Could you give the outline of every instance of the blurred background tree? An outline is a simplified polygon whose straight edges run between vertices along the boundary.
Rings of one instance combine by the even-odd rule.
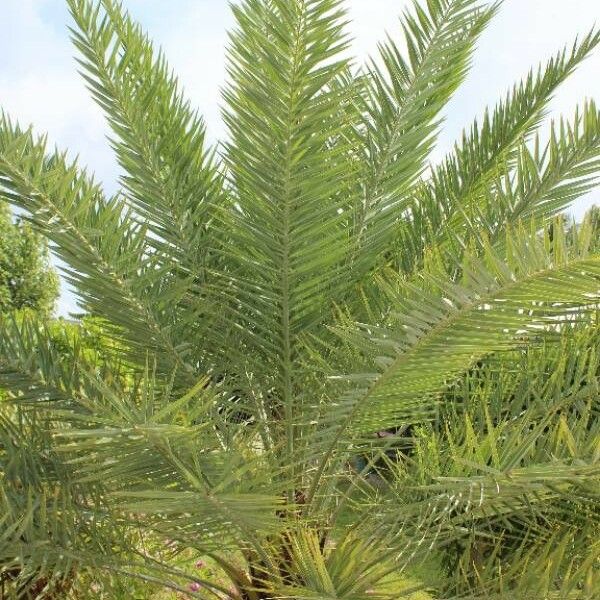
[[[57,273],[50,264],[47,244],[43,238],[34,232],[28,224],[19,219],[15,220],[6,204],[0,202],[0,314],[14,310],[31,309],[35,311],[49,314],[53,312],[59,293],[59,281]]]

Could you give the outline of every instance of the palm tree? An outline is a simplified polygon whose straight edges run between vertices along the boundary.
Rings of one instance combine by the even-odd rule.
[[[83,572],[129,575],[184,591],[198,598],[398,598],[416,591],[401,574],[422,560],[440,556],[438,594],[496,597],[592,597],[599,584],[599,518],[597,313],[600,282],[597,218],[572,227],[559,215],[594,186],[600,172],[600,114],[592,101],[540,133],[547,104],[557,89],[600,42],[595,30],[532,72],[468,130],[441,164],[432,161],[443,109],[467,73],[476,40],[500,7],[477,0],[426,0],[402,16],[402,43],[387,38],[373,61],[359,69],[349,56],[343,0],[243,0],[233,7],[237,24],[231,35],[223,115],[229,131],[226,142],[209,148],[203,122],[186,100],[165,59],[116,0],[67,0],[74,22],[72,35],[87,86],[106,114],[122,173],[120,192],[109,198],[91,175],[3,114],[0,120],[0,197],[23,210],[34,228],[48,238],[82,309],[100,323],[107,343],[92,352],[77,334],[62,341],[60,353],[46,325],[32,317],[4,318],[0,335],[0,385],[9,395],[0,406],[0,574],[15,597],[63,597]],[[148,536],[211,558],[230,582],[204,580],[173,565],[143,544]]]

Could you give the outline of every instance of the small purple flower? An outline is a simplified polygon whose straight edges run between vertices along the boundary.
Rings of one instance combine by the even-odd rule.
[[[202,587],[200,583],[196,582],[193,582],[189,587],[190,591],[194,592],[198,592],[201,588]]]
[[[197,567],[195,568],[201,569],[205,567],[206,565],[206,563],[202,560],[198,560],[195,565]]]

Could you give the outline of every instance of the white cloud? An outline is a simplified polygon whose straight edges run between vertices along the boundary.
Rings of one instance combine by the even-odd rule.
[[[34,123],[39,132],[49,132],[50,141],[81,155],[82,163],[90,165],[111,191],[115,187],[118,170],[105,138],[106,130],[101,113],[90,99],[76,70],[66,28],[68,17],[64,0],[0,0],[0,22],[3,32],[0,42],[0,105],[23,124]],[[577,35],[588,31],[595,20],[600,20],[599,0],[506,0],[500,14],[481,39],[471,74],[446,111],[447,121],[439,152],[445,151],[486,105],[493,105],[517,79],[526,74],[529,67],[545,60]],[[151,35],[164,48],[188,95],[204,115],[213,139],[223,136],[223,127],[220,117],[220,88],[225,80],[225,60],[226,32],[233,20],[225,0],[123,0],[135,17],[140,19]],[[375,51],[377,41],[383,39],[385,30],[394,35],[399,33],[397,18],[409,0],[348,0],[355,53],[362,57]],[[571,116],[575,104],[587,96],[600,99],[600,51],[562,88],[552,105],[554,115],[561,111]],[[60,309],[63,313],[74,306],[68,295]],[[592,201],[588,199],[575,207],[578,214]]]

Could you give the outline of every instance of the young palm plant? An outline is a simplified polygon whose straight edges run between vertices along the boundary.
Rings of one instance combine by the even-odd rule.
[[[430,0],[416,4],[401,17],[402,43],[389,36],[371,62],[359,69],[351,59],[342,0],[243,0],[232,7],[238,24],[231,34],[224,116],[229,132],[225,143],[209,148],[203,122],[189,105],[164,58],[116,0],[67,0],[74,22],[72,35],[87,86],[106,114],[122,173],[120,191],[110,198],[85,170],[4,115],[0,121],[0,197],[24,211],[33,227],[49,239],[82,308],[100,323],[107,342],[92,352],[74,335],[56,348],[55,337],[35,318],[5,318],[0,333],[0,385],[5,391],[0,420],[0,575],[15,598],[62,598],[83,573],[134,576],[203,598],[260,599],[352,599],[413,597],[423,585],[401,574],[423,560],[439,559],[439,577],[425,584],[441,596],[591,598],[597,586],[599,508],[597,312],[600,294],[600,257],[596,216],[572,227],[559,214],[596,184],[600,173],[600,114],[591,100],[542,135],[538,130],[554,92],[600,42],[595,30],[530,74],[468,130],[441,164],[431,161],[445,106],[465,77],[477,39],[500,6],[475,0]],[[166,540],[174,551],[191,549],[213,560],[224,576],[210,581],[189,573],[146,545],[148,539]]]

